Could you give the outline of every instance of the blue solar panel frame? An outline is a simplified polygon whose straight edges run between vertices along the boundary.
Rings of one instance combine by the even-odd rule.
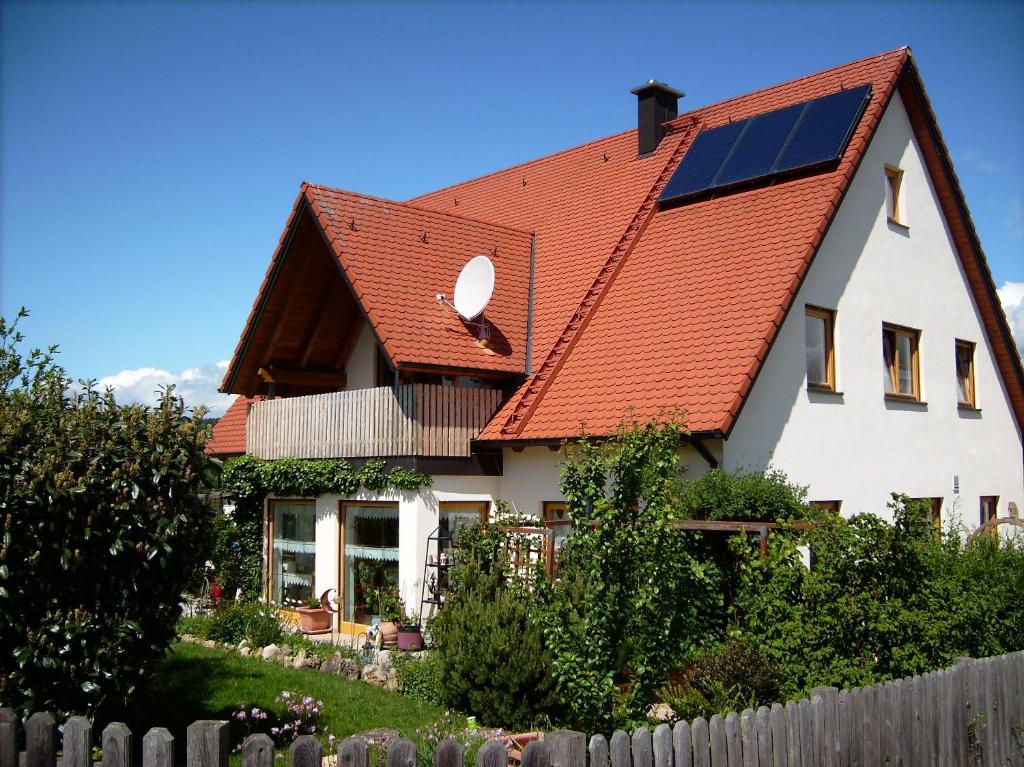
[[[836,161],[842,155],[870,97],[871,85],[867,84],[700,132],[658,199],[660,203],[674,202],[771,178],[780,174],[806,170]]]

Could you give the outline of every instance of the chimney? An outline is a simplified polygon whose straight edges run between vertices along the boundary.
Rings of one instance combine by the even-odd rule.
[[[638,97],[638,137],[639,147],[638,156],[643,157],[653,153],[657,148],[666,131],[662,124],[678,116],[678,99],[684,96],[685,94],[655,80],[651,80],[645,84],[630,91]]]

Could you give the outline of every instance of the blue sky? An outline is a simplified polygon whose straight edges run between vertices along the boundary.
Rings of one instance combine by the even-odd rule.
[[[60,343],[62,362],[72,376],[104,379],[141,398],[160,380],[179,381],[191,402],[224,403],[212,394],[220,376],[216,363],[229,359],[302,180],[400,199],[631,127],[637,116],[631,88],[653,76],[687,92],[681,108],[692,108],[898,46],[912,46],[1011,320],[1024,327],[1024,8],[1022,3],[490,3],[90,3],[4,2],[0,9],[0,312],[9,317],[22,304],[34,313],[24,327],[33,343]]]

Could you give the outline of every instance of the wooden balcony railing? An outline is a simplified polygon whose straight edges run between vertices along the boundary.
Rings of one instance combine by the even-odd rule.
[[[457,457],[470,455],[470,440],[476,437],[501,404],[502,392],[495,389],[446,387],[422,384],[407,384],[397,388],[383,387],[262,401],[253,404],[248,417],[247,452],[259,458],[272,459],[287,457],[305,458],[415,456]]]

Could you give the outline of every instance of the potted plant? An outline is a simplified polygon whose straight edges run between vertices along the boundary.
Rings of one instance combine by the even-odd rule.
[[[397,644],[398,650],[410,651],[423,649],[423,639],[419,617],[419,613],[413,612],[402,617],[398,629]]]
[[[376,591],[377,605],[377,613],[382,617],[378,627],[381,633],[382,645],[385,649],[392,649],[397,646],[398,636],[398,627],[397,622],[402,612],[397,587],[393,586],[384,586]]]
[[[300,620],[300,626],[303,633],[308,634],[319,634],[331,632],[331,613],[323,607],[318,599],[310,597],[305,606],[297,608]]]

